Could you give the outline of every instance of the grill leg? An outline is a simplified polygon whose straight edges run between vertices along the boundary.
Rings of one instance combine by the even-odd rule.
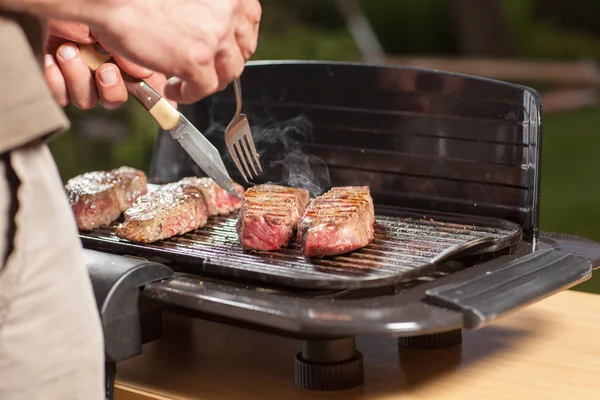
[[[114,387],[116,372],[116,362],[105,362],[105,388],[106,400],[114,400]]]
[[[462,330],[460,329],[434,334],[423,335],[411,337],[402,337],[398,338],[398,342],[401,347],[416,349],[439,349],[453,347],[462,343]]]
[[[360,385],[364,382],[363,361],[362,354],[356,350],[354,337],[340,339],[320,340],[309,340],[303,342],[303,350],[295,356],[295,381],[297,385],[304,389],[324,391],[335,390],[342,390]]]

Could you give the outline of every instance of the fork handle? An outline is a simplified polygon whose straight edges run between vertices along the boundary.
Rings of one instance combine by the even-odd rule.
[[[239,116],[242,110],[242,100],[241,83],[239,78],[233,81],[233,85],[236,103],[236,108],[235,117]]]
[[[133,96],[151,115],[155,119],[162,129],[168,131],[174,128],[181,118],[179,111],[174,107],[155,90],[143,81],[132,77],[119,68],[121,74],[126,88],[129,94]],[[94,73],[103,63],[116,63],[111,54],[105,51],[97,42],[91,45],[83,44],[78,44],[80,53],[89,69]]]

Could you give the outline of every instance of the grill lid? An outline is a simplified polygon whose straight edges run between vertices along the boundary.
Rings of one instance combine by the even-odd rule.
[[[159,258],[176,264],[176,268],[183,272],[198,274],[211,274],[237,279],[244,279],[265,284],[280,285],[306,289],[353,289],[386,286],[414,279],[433,271],[438,263],[469,253],[498,250],[514,245],[522,238],[521,226],[504,220],[442,214],[420,214],[416,212],[385,209],[381,211],[377,209],[374,239],[368,246],[348,254],[320,259],[307,259],[303,256],[297,243],[293,242],[290,247],[277,252],[262,252],[248,253],[241,248],[235,228],[236,217],[212,217],[205,227],[184,235],[151,244],[137,244],[118,238],[111,227],[80,234],[83,244],[87,248],[149,258]]]

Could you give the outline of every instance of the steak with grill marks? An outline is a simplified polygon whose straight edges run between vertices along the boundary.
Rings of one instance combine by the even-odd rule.
[[[180,181],[164,185],[152,192],[138,198],[132,207],[126,210],[124,214],[124,222],[118,225],[115,229],[117,236],[138,243],[149,243],[183,234],[199,228],[206,224],[208,216],[207,208],[202,191],[204,185],[191,178],[185,178]]]
[[[147,178],[143,171],[124,166],[110,171],[98,171],[86,173],[75,177],[68,180],[65,186],[65,190],[79,229],[85,231],[109,225],[119,217],[125,210],[131,206],[138,197],[147,193]]]
[[[274,251],[287,246],[295,231],[297,224],[309,201],[309,194],[308,190],[268,184],[251,187],[245,192],[236,227],[243,249],[250,251]]]
[[[193,185],[198,187],[202,194],[207,207],[208,216],[227,215],[240,208],[244,192],[244,188],[240,185],[234,182],[233,184],[240,198],[234,197],[221,187],[211,178],[205,177],[201,178],[195,177],[187,177],[178,182]]]
[[[336,187],[310,202],[304,213],[298,225],[297,239],[305,256],[310,257],[320,257],[343,254],[364,247],[374,239],[374,207],[369,187],[363,186],[346,186],[344,187]]]

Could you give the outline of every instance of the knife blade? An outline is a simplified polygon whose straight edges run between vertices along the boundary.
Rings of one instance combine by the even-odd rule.
[[[154,89],[144,81],[133,78],[120,69],[120,72],[128,92],[147,110],[158,123],[162,129],[169,132],[205,174],[211,178],[221,187],[234,197],[240,198],[218,151],[211,142],[172,105]],[[78,44],[82,58],[93,73],[101,65],[108,62],[116,64],[111,55],[102,48],[98,43],[90,45]]]
[[[174,128],[169,131],[172,136],[184,149],[196,164],[210,177],[220,186],[233,196],[240,198],[236,190],[218,151],[206,137],[199,132],[181,113],[180,119]]]

